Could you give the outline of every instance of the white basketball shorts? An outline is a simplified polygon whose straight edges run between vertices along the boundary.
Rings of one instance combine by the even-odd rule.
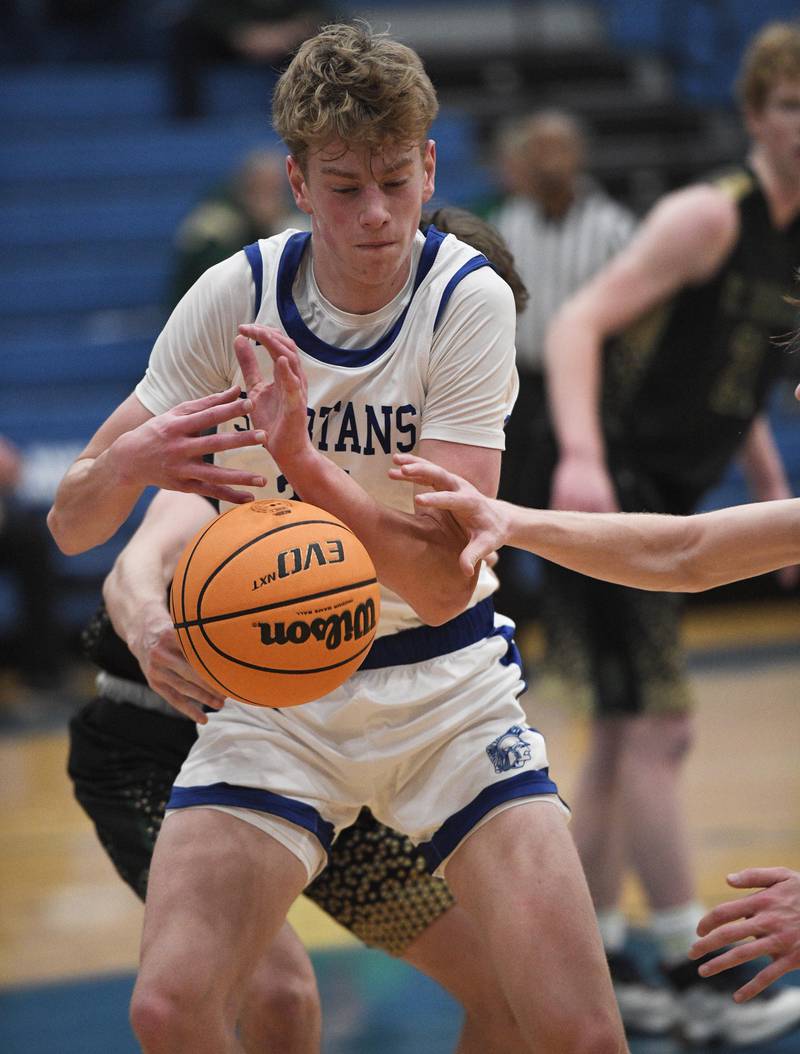
[[[443,865],[462,840],[496,812],[524,801],[547,799],[567,811],[549,774],[544,738],[528,724],[517,698],[525,688],[510,621],[494,614],[490,598],[440,627],[420,627],[377,640],[363,667],[338,689],[315,702],[280,710],[227,701],[220,711],[210,713],[174,785],[168,811],[197,806],[221,808],[266,830],[304,862],[311,880],[325,865],[327,852],[337,832],[353,822],[363,804],[380,820],[420,844],[432,873],[443,874]]]

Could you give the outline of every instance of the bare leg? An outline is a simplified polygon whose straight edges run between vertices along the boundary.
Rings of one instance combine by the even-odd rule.
[[[563,815],[551,803],[523,803],[493,817],[459,846],[447,866],[447,877],[460,905],[472,916],[480,933],[485,934],[490,960],[511,1006],[527,1050],[559,1054],[619,1054],[627,1049],[591,902],[578,857]]]
[[[605,718],[592,721],[590,746],[581,774],[576,795],[571,803],[573,810],[572,831],[596,910],[611,909],[617,906],[621,895],[626,863],[625,816],[621,791],[621,768],[625,745],[624,739],[628,720],[623,718]]]
[[[403,956],[406,961],[438,982],[458,1000],[464,1009],[465,1021],[455,1054],[507,1054],[509,1049],[520,1049],[522,1040],[507,1001],[489,961],[487,942],[482,939],[473,921],[457,904],[438,917],[408,948]]]
[[[131,1005],[131,1022],[145,1054],[233,1054],[241,1049],[235,1031],[249,978],[283,924],[287,910],[306,883],[306,869],[289,850],[261,830],[215,809],[182,810],[166,818],[156,843],[149,880],[139,973]]]
[[[318,1054],[321,1040],[321,1011],[316,981],[312,966],[304,947],[289,924],[285,923],[255,969],[239,1018],[239,1034],[242,1045],[247,1054]]]
[[[620,774],[620,788],[625,816],[629,859],[640,878],[650,907],[659,910],[689,903],[696,896],[689,849],[689,842],[680,795],[679,781],[691,740],[691,717],[687,714],[670,715],[646,715],[630,720],[625,738],[625,751]]]

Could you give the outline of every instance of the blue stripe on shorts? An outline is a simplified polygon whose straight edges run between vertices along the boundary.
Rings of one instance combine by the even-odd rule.
[[[543,795],[558,795],[557,786],[549,777],[549,768],[545,768],[524,772],[484,788],[470,803],[447,819],[429,841],[418,845],[426,861],[427,870],[431,873],[449,856],[463,839],[484,816],[499,805],[515,799]]]
[[[174,786],[166,807],[168,810],[203,805],[227,806],[250,809],[278,816],[308,831],[318,839],[327,854],[330,849],[334,834],[334,826],[322,818],[316,809],[306,803],[261,789],[231,785],[222,781],[211,785],[186,787]]]

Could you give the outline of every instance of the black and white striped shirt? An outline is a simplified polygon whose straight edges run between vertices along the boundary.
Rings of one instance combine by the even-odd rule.
[[[516,342],[518,367],[526,371],[541,371],[544,339],[550,319],[565,300],[591,277],[628,241],[636,223],[634,215],[612,199],[590,179],[581,182],[579,194],[567,213],[559,219],[548,218],[533,198],[518,196],[509,198],[490,218],[504,238],[514,257],[516,266],[530,294],[529,304],[517,320]]]

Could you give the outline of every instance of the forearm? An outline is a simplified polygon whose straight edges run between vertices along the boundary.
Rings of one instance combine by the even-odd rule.
[[[120,472],[119,462],[114,449],[108,448],[96,457],[84,457],[74,463],[63,478],[57,490],[54,502],[47,516],[48,526],[59,548],[68,556],[88,550],[108,540],[127,518],[144,489],[140,483],[125,482]]]
[[[501,512],[506,518],[504,543],[523,548],[583,574],[624,585],[651,590],[695,592],[774,570],[800,561],[800,499],[741,506],[687,517],[654,514],[578,513],[523,509],[501,503]]]
[[[458,557],[465,539],[460,531],[450,526],[446,519],[427,514],[415,515],[392,509],[377,502],[350,476],[322,454],[311,448],[284,471],[294,489],[304,500],[327,510],[351,528],[368,550],[373,560],[379,581],[409,603],[425,623],[436,625],[453,617],[466,608],[474,589],[476,577],[466,578],[459,568]]]
[[[547,333],[545,353],[545,361],[549,408],[561,457],[570,456],[602,463],[605,459],[605,448],[599,412],[600,386],[600,343],[574,308],[568,305],[555,318]]]
[[[117,557],[104,583],[103,594],[112,624],[119,635],[130,645],[141,632],[141,627],[151,621],[162,623],[171,622],[167,611],[166,594],[176,565],[186,543],[217,514],[211,503],[196,495],[159,491],[153,498],[142,522]]]
[[[103,585],[103,597],[112,623],[117,633],[133,651],[142,626],[153,624],[162,625],[169,621],[166,599],[169,576],[164,563],[155,551],[132,552],[126,549],[121,553]]]

